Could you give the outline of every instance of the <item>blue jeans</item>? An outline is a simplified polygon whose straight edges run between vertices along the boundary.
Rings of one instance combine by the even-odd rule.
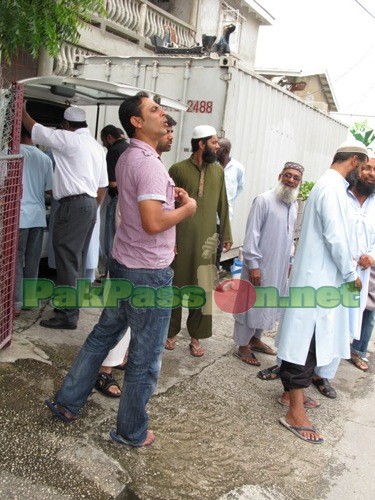
[[[37,278],[38,274],[43,241],[44,227],[35,227],[33,228],[27,228],[19,229],[18,249],[16,273],[15,294],[15,309],[21,309],[23,305],[23,278]]]
[[[116,214],[116,209],[118,200],[118,196],[113,196],[110,200],[107,206],[106,211],[105,221],[104,242],[104,251],[106,258],[105,275],[107,275],[111,258],[111,254],[116,228],[115,218]]]
[[[161,367],[161,358],[165,343],[170,319],[170,308],[136,308],[131,305],[130,300],[122,300],[117,308],[104,308],[98,323],[87,338],[56,396],[55,402],[77,415],[89,396],[95,384],[100,366],[110,350],[116,345],[126,332],[127,328],[131,327],[131,337],[124,377],[124,383],[117,418],[117,433],[132,445],[139,445],[147,438],[148,419],[146,405],[155,390]],[[146,286],[156,289],[162,286],[171,286],[172,282],[173,272],[169,267],[164,269],[129,269],[112,259],[110,266],[111,278],[121,278],[129,281],[135,286]]]
[[[351,347],[351,352],[360,356],[364,358],[367,354],[368,346],[372,333],[375,323],[375,311],[371,311],[366,308],[363,313],[361,331],[360,340],[353,340]]]

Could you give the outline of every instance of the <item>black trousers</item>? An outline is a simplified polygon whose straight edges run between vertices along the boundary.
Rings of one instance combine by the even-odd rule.
[[[282,360],[280,368],[280,377],[285,391],[289,391],[291,389],[301,389],[309,387],[311,384],[315,369],[317,365],[316,360],[315,333],[313,334],[306,360],[304,365],[300,365]]]
[[[53,231],[53,246],[55,255],[57,276],[56,284],[76,287],[76,279],[84,277],[87,253],[96,218],[98,205],[96,199],[91,197],[84,197],[60,202],[56,213]],[[64,317],[72,322],[77,322],[79,314],[79,308],[68,308],[64,309],[55,309],[56,314]]]

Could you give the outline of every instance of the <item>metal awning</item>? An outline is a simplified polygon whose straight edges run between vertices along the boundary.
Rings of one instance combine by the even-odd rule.
[[[147,89],[143,89],[124,84],[110,82],[99,80],[72,77],[52,76],[41,76],[18,81],[24,85],[24,92],[25,98],[63,106],[75,105],[79,106],[100,105],[115,105],[119,106],[126,96],[131,96],[143,90],[149,93],[152,98],[155,94],[161,97],[160,104],[164,107],[179,111],[186,111],[187,107],[184,103],[156,93]]]

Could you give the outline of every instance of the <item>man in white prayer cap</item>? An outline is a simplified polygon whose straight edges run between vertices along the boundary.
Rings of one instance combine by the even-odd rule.
[[[223,169],[217,161],[216,153],[219,149],[217,134],[215,128],[209,125],[201,125],[194,128],[192,132],[192,155],[187,159],[174,165],[170,168],[169,173],[176,185],[185,189],[197,202],[197,210],[194,216],[186,219],[178,224],[176,228],[176,256],[172,265],[174,272],[173,285],[180,288],[201,285],[198,279],[198,269],[203,271],[205,281],[208,289],[213,290],[216,274],[215,262],[218,238],[216,224],[216,213],[221,221],[220,232],[220,239],[223,243],[224,250],[229,250],[232,244],[232,238],[229,217],[229,211]],[[189,351],[192,356],[199,357],[204,355],[204,348],[200,344],[200,340],[210,337],[212,333],[212,315],[208,313],[203,314],[202,307],[194,306],[193,301],[189,301],[189,315],[187,321],[187,328],[190,336]],[[176,337],[181,329],[181,307],[175,307],[172,312],[168,336],[165,348],[172,351],[176,345]],[[206,245],[210,246],[211,241],[212,250],[207,250]]]
[[[304,405],[304,389],[311,385],[316,367],[328,366],[337,358],[350,358],[350,307],[353,307],[362,285],[356,269],[357,265],[352,253],[349,228],[350,214],[347,191],[348,183],[346,179],[352,172],[359,172],[368,163],[368,151],[361,142],[353,140],[341,145],[335,153],[331,167],[322,175],[313,188],[306,204],[299,241],[292,270],[289,287],[289,297],[293,288],[314,291],[315,302],[307,305],[302,301],[300,305],[293,302],[293,307],[287,307],[280,323],[276,343],[278,350],[278,357],[281,361],[280,376],[285,391],[289,392],[290,406],[285,417],[280,418],[280,423],[302,440],[314,444],[321,444],[324,439],[307,417]]]
[[[100,144],[92,137],[86,122],[86,114],[83,109],[73,106],[67,108],[64,112],[64,117],[61,130],[55,130],[44,126],[38,123],[27,113],[25,104],[23,112],[23,124],[31,133],[33,143],[51,148],[55,163],[52,189],[54,198],[59,201],[59,207],[56,212],[53,233],[53,245],[56,262],[57,277],[56,284],[76,287],[76,279],[84,277],[87,252],[96,219],[97,210],[105,191],[108,181],[105,153]],[[59,307],[52,318],[40,322],[41,326],[57,329],[76,329],[79,315],[79,307]]]

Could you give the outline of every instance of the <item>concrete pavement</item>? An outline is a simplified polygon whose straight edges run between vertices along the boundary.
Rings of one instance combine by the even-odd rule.
[[[280,381],[264,382],[256,378],[258,368],[246,366],[233,356],[234,347],[231,339],[233,324],[232,316],[223,314],[214,318],[214,337],[204,342],[208,353],[202,358],[193,358],[188,352],[188,337],[185,329],[180,336],[176,350],[164,353],[161,379],[156,393],[149,404],[150,426],[158,436],[155,444],[147,449],[129,449],[115,444],[108,437],[109,430],[115,428],[118,400],[107,398],[94,391],[77,422],[69,427],[52,416],[44,405],[44,398],[52,396],[72,362],[79,347],[97,320],[100,311],[93,309],[82,310],[78,331],[49,330],[39,326],[40,317],[49,317],[51,310],[47,305],[43,311],[24,311],[16,321],[13,342],[9,348],[0,352],[1,429],[0,454],[0,498],[63,499],[106,499],[117,498],[164,499],[276,499],[371,499],[375,497],[375,489],[371,473],[374,456],[371,444],[375,435],[375,419],[373,412],[375,395],[372,373],[364,374],[347,362],[342,362],[334,384],[338,392],[338,400],[330,400],[320,395],[313,386],[307,393],[321,400],[322,407],[311,411],[311,418],[327,440],[323,445],[316,446],[300,441],[278,423],[278,418],[286,412],[276,401],[281,389]],[[274,357],[258,354],[263,368],[274,364]],[[273,344],[274,332],[266,333],[268,343]],[[115,371],[116,377],[121,380],[122,372]]]

